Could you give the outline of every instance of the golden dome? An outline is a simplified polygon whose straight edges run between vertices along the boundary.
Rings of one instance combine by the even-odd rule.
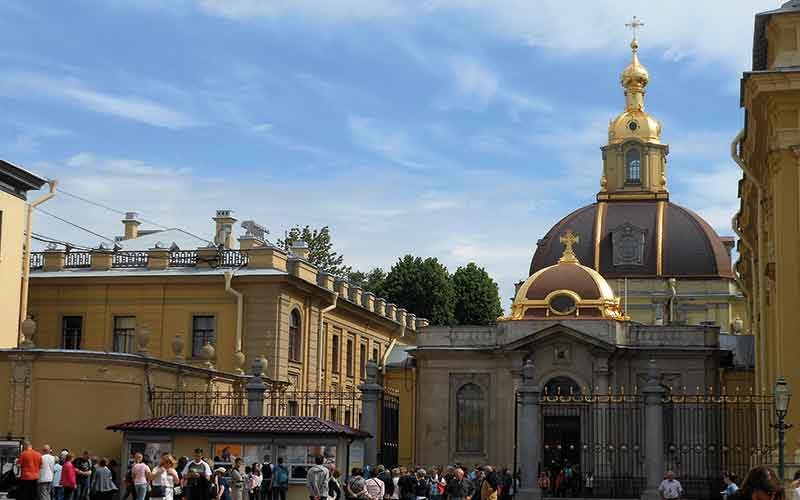
[[[638,42],[635,37],[631,42],[632,56],[631,63],[621,72],[620,81],[625,90],[626,106],[625,110],[609,123],[608,138],[610,144],[623,142],[633,138],[646,142],[660,144],[661,124],[644,110],[644,100],[645,88],[649,81],[649,74],[647,70],[640,62],[638,58]]]
[[[571,248],[580,240],[569,229],[560,239],[565,247],[562,257],[557,263],[542,269],[530,276],[518,290],[512,306],[511,320],[560,318],[567,319],[609,319],[622,320],[626,319],[620,309],[620,300],[614,294],[612,289],[605,279],[594,269],[581,265]]]
[[[638,42],[635,38],[631,43],[632,55],[632,61],[623,71],[620,78],[623,87],[627,89],[635,85],[640,86],[642,90],[649,81],[649,74],[647,70],[640,62],[637,55],[638,47]]]

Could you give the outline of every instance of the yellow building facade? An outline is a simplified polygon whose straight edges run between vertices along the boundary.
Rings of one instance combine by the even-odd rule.
[[[0,293],[0,348],[14,347],[18,345],[21,322],[21,312],[23,273],[23,260],[26,222],[27,218],[27,191],[40,189],[45,184],[45,180],[13,164],[0,160],[0,282],[2,286]]]
[[[114,249],[101,247],[89,252],[69,252],[53,247],[33,256],[28,311],[37,324],[31,348],[0,351],[0,369],[11,377],[18,356],[43,356],[49,361],[33,363],[28,378],[21,374],[17,384],[31,384],[33,401],[50,401],[54,410],[66,406],[80,408],[68,421],[90,420],[93,431],[108,425],[149,416],[147,401],[138,395],[146,386],[163,390],[241,390],[255,360],[264,364],[266,378],[283,392],[297,395],[297,401],[282,410],[287,415],[308,414],[302,403],[313,395],[354,394],[365,378],[367,361],[383,366],[393,350],[413,345],[417,329],[428,324],[404,309],[318,269],[308,261],[308,248],[300,242],[288,253],[266,243],[258,226],[249,221],[244,224],[248,229],[236,246],[233,228],[236,220],[229,211],[218,211],[213,220],[215,235],[207,241],[178,230],[149,231],[141,228],[136,214],[130,212],[123,221],[123,233]],[[18,416],[4,423],[6,412],[0,411],[0,433],[9,428],[38,442],[51,441],[71,447],[94,446],[114,457],[121,441],[111,433],[95,433],[97,437],[57,433],[48,418],[39,417],[38,403],[25,407],[18,398],[9,397],[9,413]],[[359,427],[358,407],[342,409],[333,403],[316,413],[345,425]],[[92,394],[120,404],[99,412],[84,411],[99,404]],[[156,380],[144,376],[151,363],[167,374]],[[84,394],[79,381],[88,380],[94,388]],[[146,367],[125,368],[133,359]],[[35,421],[33,427],[23,427],[18,421]],[[194,374],[190,384],[184,374]],[[86,357],[85,367],[77,360]]]
[[[752,70],[744,73],[741,84],[741,105],[745,111],[745,126],[732,143],[732,156],[744,173],[739,184],[740,209],[733,221],[733,228],[739,235],[737,271],[745,293],[753,331],[756,336],[756,384],[758,389],[769,393],[778,377],[785,377],[795,392],[800,388],[800,374],[795,363],[800,357],[800,345],[795,338],[800,316],[800,68],[800,6],[788,1],[781,8],[756,15]],[[800,449],[800,435],[796,426],[787,436],[787,449],[797,454]],[[800,415],[800,398],[794,397],[787,416],[790,423]]]

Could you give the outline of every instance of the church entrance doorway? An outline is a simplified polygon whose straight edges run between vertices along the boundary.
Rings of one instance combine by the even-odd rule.
[[[543,454],[544,463],[551,469],[560,469],[569,463],[574,468],[580,469],[580,416],[545,416],[543,423],[543,443],[544,447]]]

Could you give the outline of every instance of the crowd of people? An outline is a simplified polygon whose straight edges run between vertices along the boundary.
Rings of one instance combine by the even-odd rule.
[[[21,500],[111,500],[116,495],[128,500],[286,500],[291,471],[280,456],[274,464],[265,456],[263,462],[244,464],[241,458],[232,457],[226,467],[204,456],[203,449],[195,449],[192,457],[176,458],[167,453],[162,454],[157,463],[149,463],[141,453],[133,453],[123,469],[114,460],[92,457],[86,450],[77,457],[65,448],[57,456],[49,445],[44,445],[39,452],[26,442],[18,460],[18,487],[11,497]],[[518,475],[489,465],[468,467],[456,464],[442,468],[402,467],[389,469],[381,465],[354,468],[343,476],[333,463],[325,463],[324,456],[316,456],[313,465],[304,471],[309,500],[513,500],[519,486]],[[796,474],[791,487],[785,492],[774,471],[761,465],[751,470],[740,487],[736,474],[724,474],[725,489],[719,493],[724,500],[800,500],[800,471]],[[594,478],[590,471],[581,476],[576,467],[567,464],[557,469],[541,472],[537,485],[545,496],[592,496]],[[685,496],[682,484],[669,470],[658,488],[662,500],[677,500]]]

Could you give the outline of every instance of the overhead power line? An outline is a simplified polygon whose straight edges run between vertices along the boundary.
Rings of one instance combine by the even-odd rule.
[[[86,228],[80,225],[66,219],[51,213],[39,207],[34,208],[40,212],[64,223],[98,237],[108,241],[115,244],[115,240]]]
[[[126,216],[127,212],[90,199],[70,192],[59,189],[59,193],[67,196],[106,210],[119,215]],[[165,226],[154,221],[139,217],[138,220],[145,223],[155,226],[164,230],[173,229],[177,229],[193,237],[203,241],[210,242],[209,238],[202,237],[181,228],[176,228]]]

